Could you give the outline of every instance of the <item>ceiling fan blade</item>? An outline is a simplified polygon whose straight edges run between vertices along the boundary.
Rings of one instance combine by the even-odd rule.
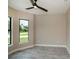
[[[33,6],[34,6],[34,0],[30,0]]]
[[[37,5],[36,4],[37,7],[46,12],[48,12],[48,10],[44,8]]]
[[[35,7],[30,7],[25,9],[28,9],[26,10],[32,9]]]

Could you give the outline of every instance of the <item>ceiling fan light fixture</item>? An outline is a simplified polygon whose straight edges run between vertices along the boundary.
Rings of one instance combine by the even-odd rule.
[[[37,8],[35,5],[34,8]]]

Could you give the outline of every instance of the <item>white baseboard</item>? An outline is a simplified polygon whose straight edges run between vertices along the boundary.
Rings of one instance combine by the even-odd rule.
[[[32,46],[28,46],[26,47],[20,48],[13,50],[7,54],[9,55],[15,52],[20,51],[25,49],[34,47],[34,45],[30,45]]]
[[[35,44],[35,46],[43,46],[54,47],[65,47],[66,49],[66,45],[54,45],[42,44]]]

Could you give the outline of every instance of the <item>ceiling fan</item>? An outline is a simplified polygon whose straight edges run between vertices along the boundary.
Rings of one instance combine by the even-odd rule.
[[[42,7],[38,6],[36,2],[38,1],[36,0],[30,0],[31,4],[32,2],[33,7],[25,8],[28,10],[35,8],[38,8],[46,12],[48,12],[48,10]]]

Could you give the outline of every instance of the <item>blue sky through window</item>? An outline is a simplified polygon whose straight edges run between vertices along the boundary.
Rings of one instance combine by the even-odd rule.
[[[20,20],[20,25],[28,26],[28,21],[24,20]]]

